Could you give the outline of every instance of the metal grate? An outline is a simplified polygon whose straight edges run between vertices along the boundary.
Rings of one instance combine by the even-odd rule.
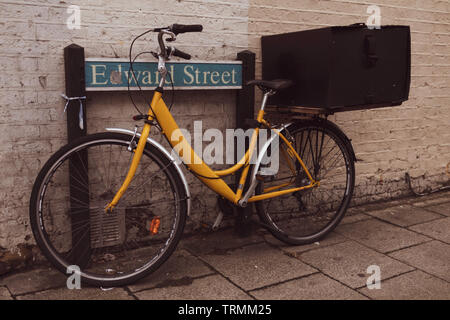
[[[125,238],[125,216],[121,210],[112,210],[114,212],[106,213],[102,210],[96,210],[90,212],[90,219],[91,227],[90,231],[91,241],[91,248],[100,248],[104,247],[117,245],[123,243]]]

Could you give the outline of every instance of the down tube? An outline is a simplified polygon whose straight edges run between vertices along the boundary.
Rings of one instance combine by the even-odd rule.
[[[183,161],[193,172],[198,174],[198,178],[211,189],[224,197],[230,201],[236,204],[235,194],[225,182],[218,176],[214,172],[210,167],[206,165],[203,161],[194,151],[189,143],[182,134],[182,133],[178,131],[176,135],[177,139],[172,140],[172,136],[175,130],[179,130],[179,128],[167,107],[162,98],[160,98],[153,110],[154,113],[166,137],[171,145]],[[202,176],[207,177],[209,178],[203,178]]]

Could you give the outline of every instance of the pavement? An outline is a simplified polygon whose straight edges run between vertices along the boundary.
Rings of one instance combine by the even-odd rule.
[[[31,299],[130,299],[154,300],[159,299],[296,299],[450,299],[450,192],[440,192],[428,196],[404,199],[350,208],[340,225],[322,241],[305,246],[287,246],[262,229],[255,230],[250,237],[242,238],[237,236],[232,228],[212,233],[204,233],[184,238],[180,243],[176,252],[159,270],[137,283],[124,287],[108,289],[89,287],[71,290],[66,287],[66,277],[50,267],[40,267],[0,277],[0,299],[26,300]],[[374,280],[378,273],[381,283]]]

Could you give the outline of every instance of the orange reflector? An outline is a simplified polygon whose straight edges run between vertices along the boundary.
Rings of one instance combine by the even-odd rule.
[[[153,235],[157,234],[160,224],[160,217],[157,217],[153,218],[150,224],[150,233]]]

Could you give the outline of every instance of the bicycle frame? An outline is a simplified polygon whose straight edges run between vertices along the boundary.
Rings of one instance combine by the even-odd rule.
[[[173,139],[173,133],[180,129],[162,98],[162,90],[155,90],[151,103],[151,107],[148,112],[148,120],[157,120],[162,132],[182,160],[193,173],[206,185],[211,189],[223,197],[235,204],[243,206],[247,205],[247,201],[241,201],[244,185],[248,175],[249,168],[248,164],[255,150],[259,128],[255,128],[251,138],[249,147],[244,156],[238,163],[227,169],[214,171],[197,155],[180,131],[177,132],[178,139]],[[264,105],[265,101],[263,101],[263,105],[259,112],[257,119],[258,122],[276,133],[286,144],[290,153],[287,157],[295,157],[301,165],[307,176],[310,182],[309,185],[274,191],[290,185],[286,183],[267,189],[261,194],[248,197],[248,202],[263,200],[306,189],[318,186],[319,182],[314,180],[300,157],[288,139],[278,130],[271,128],[268,122],[263,119],[264,113]],[[144,126],[141,135],[134,151],[134,155],[127,175],[122,185],[110,203],[106,206],[105,210],[111,210],[115,207],[133,179],[139,163],[150,132],[151,125],[147,122]],[[239,180],[239,184],[235,193],[221,177],[233,174],[245,165]],[[251,186],[253,190],[256,185],[255,181],[252,181]],[[190,152],[183,153],[183,150],[189,150]]]
[[[189,169],[206,185],[215,192],[235,204],[245,207],[247,203],[266,199],[318,186],[319,182],[314,180],[300,157],[293,146],[281,132],[270,127],[269,123],[264,120],[264,108],[271,91],[265,93],[261,107],[256,120],[261,125],[273,131],[285,142],[289,149],[287,157],[296,158],[301,165],[309,180],[309,185],[274,191],[289,185],[290,183],[273,187],[256,196],[252,195],[257,184],[256,178],[257,170],[262,157],[258,155],[258,161],[253,170],[249,188],[244,196],[242,196],[249,169],[249,163],[256,148],[256,144],[259,131],[259,126],[255,128],[251,138],[249,147],[244,156],[236,165],[224,170],[212,170],[195,152],[180,131],[178,126],[162,98],[162,94],[167,74],[166,62],[169,58],[164,42],[163,35],[170,35],[172,42],[176,38],[175,34],[167,30],[160,30],[158,40],[161,51],[158,55],[158,71],[160,75],[160,82],[154,93],[147,116],[148,116],[135,150],[133,158],[125,180],[111,202],[105,207],[105,211],[111,210],[115,207],[133,179],[143,153],[151,127],[151,121],[157,121],[169,143]],[[243,169],[235,193],[221,177],[235,173],[243,167]],[[265,145],[265,149],[261,151],[263,156],[271,141]],[[174,132],[177,132],[177,139],[174,139]],[[184,150],[188,150],[185,155]]]

